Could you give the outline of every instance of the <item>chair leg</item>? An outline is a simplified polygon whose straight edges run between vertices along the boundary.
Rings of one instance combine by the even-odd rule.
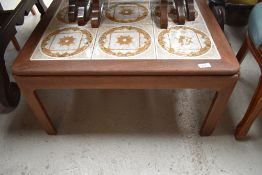
[[[239,51],[238,52],[236,57],[237,57],[239,63],[241,64],[245,57],[247,53],[248,47],[248,45],[247,38],[246,38],[243,43]]]
[[[242,139],[245,137],[249,130],[251,126],[254,121],[258,116],[258,115],[262,109],[262,76],[261,74],[260,79],[254,95],[246,113],[244,117],[238,125],[235,132],[235,138],[238,139]]]
[[[4,52],[1,52],[0,55],[0,104],[1,104],[5,107],[15,107],[18,105],[20,97],[20,91],[18,87],[15,83],[10,81],[5,64],[4,56]]]
[[[41,14],[42,17],[45,13],[47,9],[46,5],[44,4],[43,0],[37,0],[37,3],[35,4],[38,10]]]
[[[14,36],[11,41],[12,41],[12,43],[17,51],[19,51],[21,49],[19,44],[15,36]]]
[[[34,7],[32,7],[31,12],[34,17],[36,15],[36,11],[35,11]]]

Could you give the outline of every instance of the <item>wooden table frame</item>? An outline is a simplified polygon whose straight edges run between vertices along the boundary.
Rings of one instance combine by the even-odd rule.
[[[42,126],[48,134],[56,134],[56,130],[37,95],[36,90],[41,89],[163,89],[186,88],[193,88],[197,89],[204,88],[215,90],[216,94],[200,132],[200,135],[205,136],[212,134],[218,120],[222,115],[231,94],[238,79],[237,75],[228,77],[228,76],[211,77],[201,76],[194,77],[190,76],[69,76],[44,76],[29,77],[23,76],[15,76],[15,78],[34,113],[42,125]]]
[[[31,108],[38,119],[48,134],[56,134],[56,130],[37,95],[36,90],[41,89],[166,89],[183,88],[210,89],[217,91],[206,118],[200,131],[200,135],[205,136],[212,134],[218,120],[222,115],[230,96],[238,79],[239,65],[225,37],[215,19],[204,0],[199,0],[198,3],[201,10],[209,28],[212,36],[217,46],[222,59],[216,60],[143,60],[133,60],[89,61],[30,61],[30,58],[46,27],[61,2],[58,0],[53,2],[43,19],[36,28],[23,49],[18,58],[13,66],[13,71],[14,77]],[[204,62],[209,62],[213,68],[200,69],[197,65]]]

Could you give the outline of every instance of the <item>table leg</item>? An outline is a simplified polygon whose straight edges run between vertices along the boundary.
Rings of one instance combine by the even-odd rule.
[[[168,1],[166,0],[160,0],[160,28],[162,29],[166,29],[168,25]]]
[[[201,136],[207,136],[211,135],[214,130],[218,120],[222,115],[227,105],[227,103],[231,95],[238,78],[238,76],[235,76],[237,77],[233,80],[232,80],[231,84],[227,85],[227,86],[220,89],[216,92],[215,96],[211,105],[209,111],[205,120],[201,128],[200,133]]]
[[[57,132],[53,124],[41,102],[35,90],[33,89],[21,86],[21,84],[19,85],[22,87],[20,87],[30,107],[37,118],[42,126],[49,135],[56,135]]]

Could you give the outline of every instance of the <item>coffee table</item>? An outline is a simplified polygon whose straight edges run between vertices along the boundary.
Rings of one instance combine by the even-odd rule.
[[[239,65],[224,35],[204,0],[198,0],[194,7],[198,13],[195,21],[186,22],[182,27],[170,22],[168,24],[168,29],[160,29],[156,15],[150,15],[156,6],[154,2],[122,3],[117,2],[106,5],[105,13],[102,17],[100,27],[96,30],[89,25],[83,26],[68,22],[66,1],[57,0],[52,3],[47,12],[34,31],[21,52],[13,66],[13,75],[32,110],[48,134],[56,134],[56,130],[35,91],[39,89],[169,89],[180,88],[213,89],[216,94],[200,131],[200,135],[207,136],[212,133],[218,120],[222,115],[239,76]],[[172,15],[168,18],[172,22]]]

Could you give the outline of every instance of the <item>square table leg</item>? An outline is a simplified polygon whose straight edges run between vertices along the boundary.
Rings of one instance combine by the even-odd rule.
[[[214,98],[209,110],[206,118],[201,128],[200,133],[201,136],[207,136],[211,135],[214,129],[218,120],[222,115],[225,110],[228,101],[232,93],[234,88],[237,81],[237,79],[234,81],[233,79],[232,83],[221,89],[217,90]]]
[[[22,89],[22,92],[26,99],[31,109],[42,126],[45,130],[47,134],[52,135],[56,135],[57,133],[57,132],[51,120],[48,115],[37,94],[35,89],[34,89],[29,86],[24,86],[24,84],[20,84],[20,88]]]

